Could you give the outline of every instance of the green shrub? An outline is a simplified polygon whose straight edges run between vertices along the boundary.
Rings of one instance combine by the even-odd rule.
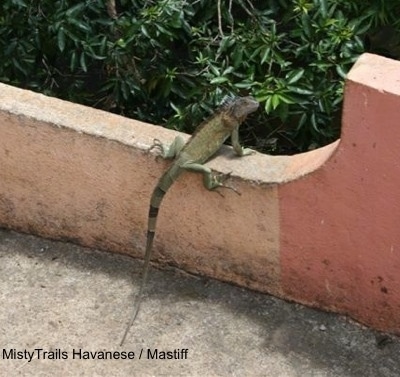
[[[344,77],[351,65],[366,48],[397,58],[399,54],[399,6],[397,1],[375,0],[265,0],[261,1],[239,0],[220,1],[210,0],[119,0],[115,7],[112,0],[3,0],[0,6],[0,81],[154,123],[189,132],[228,94],[252,94],[261,101],[263,110],[251,118],[243,129],[245,144],[270,153],[294,153],[326,144],[338,137]],[[387,30],[392,42],[388,48]]]

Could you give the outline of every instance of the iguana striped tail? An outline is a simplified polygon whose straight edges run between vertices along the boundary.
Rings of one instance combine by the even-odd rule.
[[[143,291],[147,281],[151,255],[154,240],[159,209],[162,201],[166,193],[180,174],[180,170],[176,172],[172,165],[163,175],[159,181],[159,183],[154,189],[151,197],[148,218],[147,237],[144,264],[139,290],[136,296],[134,306],[134,311],[130,321],[126,329],[120,344],[122,346],[130,329],[132,326],[139,312],[143,294]],[[175,179],[172,179],[171,170],[173,170]]]

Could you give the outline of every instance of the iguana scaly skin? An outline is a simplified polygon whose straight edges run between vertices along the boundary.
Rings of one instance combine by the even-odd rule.
[[[160,148],[163,158],[174,158],[174,162],[159,180],[151,196],[148,218],[148,226],[144,265],[141,283],[136,299],[134,312],[120,344],[122,346],[129,331],[139,312],[143,291],[147,278],[158,212],[163,198],[167,191],[184,170],[188,170],[202,173],[205,187],[210,190],[220,187],[233,188],[223,183],[230,175],[213,174],[210,168],[202,165],[218,151],[230,135],[232,144],[237,155],[244,156],[254,152],[243,148],[239,143],[238,131],[240,125],[248,115],[258,109],[259,104],[252,96],[228,98],[214,114],[200,125],[186,144],[181,136],[177,136],[169,148],[165,147],[159,140],[154,140],[154,145],[149,149]]]

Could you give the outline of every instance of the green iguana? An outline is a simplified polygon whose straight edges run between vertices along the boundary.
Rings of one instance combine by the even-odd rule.
[[[238,130],[240,125],[248,115],[258,109],[259,103],[251,96],[246,97],[229,97],[212,116],[200,124],[186,144],[182,137],[177,136],[169,148],[165,147],[159,140],[155,139],[150,149],[159,148],[164,158],[174,158],[174,161],[167,171],[160,178],[151,196],[148,219],[147,239],[142,279],[136,299],[134,312],[119,346],[122,346],[129,331],[139,312],[143,291],[147,278],[158,212],[163,198],[167,191],[184,170],[188,170],[202,173],[205,187],[210,191],[219,187],[233,188],[223,183],[231,174],[213,174],[210,168],[202,165],[217,152],[230,135],[232,144],[237,155],[244,156],[254,152],[249,149],[243,149],[239,142]]]

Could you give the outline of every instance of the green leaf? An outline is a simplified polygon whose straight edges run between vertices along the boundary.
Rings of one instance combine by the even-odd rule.
[[[232,57],[233,57],[233,64],[235,68],[239,67],[242,63],[243,59],[243,48],[240,47],[240,48],[235,49],[235,50]]]
[[[240,89],[250,89],[254,84],[251,82],[245,81],[247,82],[239,82],[234,84],[234,86]]]
[[[298,123],[297,127],[297,131],[302,128],[305,124],[307,120],[307,118],[308,118],[306,113],[303,113]]]
[[[82,21],[75,19],[71,18],[67,21],[69,21],[69,23],[75,26],[79,29],[85,32],[90,32],[91,30],[90,26]]]
[[[220,44],[218,51],[218,54],[224,53],[230,46],[231,38],[226,36],[221,39]]]
[[[279,93],[281,94],[278,94],[279,97],[281,101],[287,104],[294,104],[296,102],[292,97],[287,94]]]
[[[268,96],[265,103],[265,112],[268,114],[270,114],[273,109],[272,100],[272,96]]]
[[[265,63],[270,56],[271,50],[268,46],[264,51],[261,59],[261,64]]]
[[[320,8],[321,16],[323,17],[327,17],[327,5],[326,0],[318,0],[318,1]]]
[[[214,65],[210,64],[209,67],[212,72],[215,76],[220,76],[220,72],[219,71]]]
[[[301,69],[291,71],[286,75],[286,79],[288,84],[292,84],[298,81],[304,75],[305,71],[305,70],[301,68]]]
[[[78,44],[80,42],[80,38],[73,33],[68,29],[65,29],[63,30],[66,35],[76,43]]]
[[[76,67],[77,59],[76,51],[73,51],[71,55],[70,62],[70,71],[72,72],[74,71]]]
[[[144,25],[141,25],[140,29],[141,33],[147,37],[147,38],[152,39],[152,38],[148,32],[148,31]]]
[[[220,84],[228,81],[230,80],[226,77],[224,76],[218,76],[220,77],[216,77],[210,81],[210,84]]]
[[[286,88],[293,92],[297,94],[304,95],[313,95],[314,93],[314,91],[309,89],[307,89],[300,87],[293,86],[289,86]]]
[[[100,54],[104,55],[106,54],[107,42],[107,37],[105,36],[101,39],[100,46]]]
[[[66,11],[66,15],[67,17],[71,17],[74,13],[77,13],[81,11],[85,6],[85,4],[84,3],[80,3],[70,8]]]
[[[174,36],[173,35],[173,34],[161,25],[157,23],[156,22],[155,26],[161,33],[170,37]]]
[[[318,134],[319,130],[318,125],[317,123],[317,120],[315,112],[314,111],[311,115],[310,120],[313,128]]]
[[[340,77],[343,77],[341,78],[346,79],[347,75],[347,73],[343,68],[341,65],[337,65],[336,68],[336,70]]]
[[[63,27],[60,27],[57,34],[57,40],[58,46],[61,52],[63,52],[65,48],[65,35]]]
[[[91,45],[86,45],[85,47],[85,51],[88,55],[94,59],[99,60],[103,60],[107,58],[106,56],[102,56],[97,54]]]
[[[229,74],[233,72],[234,71],[234,67],[230,66],[228,67],[223,71],[222,76],[228,75]]]
[[[303,28],[304,34],[309,38],[311,37],[312,33],[311,23],[310,18],[308,14],[302,14],[301,17],[301,21]]]
[[[271,100],[272,104],[272,107],[274,110],[279,106],[281,99],[279,94],[273,94],[271,98],[272,98]]]
[[[85,54],[83,51],[80,56],[80,65],[83,71],[86,72],[87,72],[87,68]]]
[[[21,0],[13,0],[12,2],[15,4],[20,6],[21,7],[27,7],[27,3],[26,5],[25,1]]]

